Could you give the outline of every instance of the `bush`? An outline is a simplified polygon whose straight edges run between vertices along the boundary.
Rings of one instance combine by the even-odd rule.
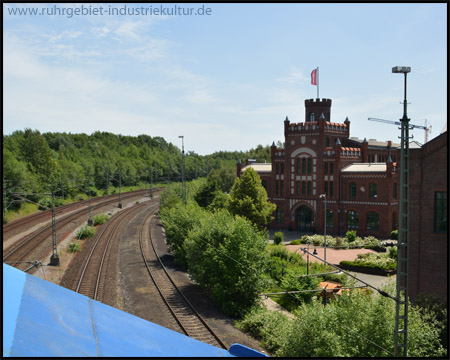
[[[76,236],[79,239],[84,239],[89,238],[95,235],[96,231],[96,228],[92,226],[84,225],[82,228],[77,231]]]
[[[347,231],[346,234],[346,238],[349,243],[353,242],[356,238],[356,231],[352,230],[353,231]]]
[[[81,251],[81,245],[79,243],[75,243],[71,242],[68,247],[68,252],[72,253],[76,252]]]
[[[282,232],[276,232],[273,237],[274,242],[277,246],[278,245],[282,242],[284,241],[284,233]]]
[[[106,214],[102,213],[100,214],[98,214],[93,217],[93,224],[94,226],[104,224],[109,218],[110,217]]]
[[[290,245],[301,245],[302,243],[301,244],[301,239],[296,239],[298,240],[294,240],[290,242]]]
[[[267,263],[266,238],[259,233],[251,222],[242,217],[235,217],[225,210],[221,210],[200,219],[199,225],[192,228],[183,246],[185,250],[189,273],[194,281],[206,289],[214,300],[227,315],[240,316],[259,302],[259,295],[264,287],[266,281],[264,275]]]
[[[345,238],[341,237],[336,237],[336,247],[341,247],[343,246],[345,242]]]
[[[270,256],[273,257],[279,257],[279,258],[287,261],[289,259],[290,253],[287,249],[286,247],[279,245],[275,246],[273,246],[270,251]]]
[[[391,232],[390,239],[395,240],[399,239],[398,238],[398,230],[394,230]]]
[[[397,260],[397,247],[395,246],[389,248],[389,252],[388,254],[389,258],[396,260]]]

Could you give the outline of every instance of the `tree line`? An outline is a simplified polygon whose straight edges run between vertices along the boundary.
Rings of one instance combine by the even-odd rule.
[[[80,134],[48,132],[42,134],[37,130],[27,128],[3,136],[3,176],[4,208],[6,203],[7,210],[17,210],[25,197],[38,202],[42,195],[24,195],[20,198],[13,193],[34,194],[54,193],[56,197],[74,198],[79,194],[90,192],[93,196],[108,193],[108,189],[120,186],[143,186],[150,183],[168,183],[181,181],[182,167],[182,154],[180,149],[160,136],[152,137],[148,135],[127,136],[97,131],[90,135]],[[234,152],[220,151],[210,155],[202,156],[192,151],[187,152],[185,158],[185,176],[187,180],[203,177],[215,172],[217,178],[228,174],[228,178],[235,177],[237,159],[254,158],[259,162],[270,161],[270,147],[259,145],[254,149]],[[233,182],[234,178],[228,182]]]

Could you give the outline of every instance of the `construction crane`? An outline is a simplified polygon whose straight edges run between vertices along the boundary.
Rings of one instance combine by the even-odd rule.
[[[410,129],[412,129],[416,128],[425,130],[425,142],[423,143],[427,143],[428,141],[428,134],[431,133],[432,126],[427,127],[427,119],[425,119],[425,126],[410,124],[409,125]],[[367,119],[370,121],[374,121],[386,123],[393,124],[400,126],[401,126],[401,122],[399,121],[394,121],[376,118],[370,117]]]

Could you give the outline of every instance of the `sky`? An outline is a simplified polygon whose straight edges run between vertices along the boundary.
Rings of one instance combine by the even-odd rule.
[[[411,66],[411,71],[407,77],[408,116],[415,125],[432,125],[430,140],[439,134],[447,121],[447,3],[279,4],[123,4],[119,3],[49,4],[21,4],[3,3],[3,135],[28,128],[42,132],[90,133],[102,131],[125,135],[161,136],[181,149],[183,135],[185,150],[205,155],[220,151],[242,151],[284,140],[284,121],[287,115],[291,122],[305,122],[304,99],[317,98],[317,86],[311,85],[311,71],[319,67],[319,97],[332,99],[331,121],[342,123],[347,116],[351,122],[350,136],[399,143],[400,130],[394,125],[368,121],[368,117],[398,121],[403,115],[404,75],[391,73],[394,66]],[[424,130],[416,129],[411,132],[417,141],[424,143]]]

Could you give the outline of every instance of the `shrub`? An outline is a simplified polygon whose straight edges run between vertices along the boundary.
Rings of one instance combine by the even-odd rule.
[[[341,237],[336,237],[336,247],[340,247],[344,245],[345,241],[345,238]]]
[[[394,230],[391,232],[390,239],[395,240],[399,239],[398,238],[398,230]]]
[[[71,242],[68,247],[68,252],[72,253],[76,252],[81,251],[81,245],[79,243],[75,243]]]
[[[346,234],[347,241],[350,243],[354,241],[356,238],[356,231],[352,230],[351,231],[347,231]]]
[[[286,247],[285,247],[281,245],[278,245],[271,248],[270,255],[272,257],[279,257],[280,259],[287,260],[289,259],[289,252]]]
[[[301,245],[302,243],[301,244],[301,239],[296,239],[298,240],[294,240],[290,242],[290,245]]]
[[[76,237],[79,239],[84,239],[89,238],[95,235],[96,231],[96,228],[92,226],[85,225],[79,229],[76,234]]]
[[[277,246],[278,245],[282,242],[284,241],[284,233],[282,232],[276,232],[273,237],[274,242]]]
[[[93,224],[94,226],[104,224],[109,218],[110,217],[106,214],[102,213],[100,214],[98,214],[93,217]]]
[[[389,258],[396,260],[397,260],[397,247],[395,246],[389,248],[389,252],[388,254]]]
[[[201,219],[199,225],[192,228],[183,246],[185,250],[189,271],[192,279],[206,289],[214,300],[227,315],[241,315],[259,302],[259,296],[265,284],[264,272],[267,263],[266,238],[259,233],[251,222],[241,216],[233,217],[226,209],[208,215]]]

